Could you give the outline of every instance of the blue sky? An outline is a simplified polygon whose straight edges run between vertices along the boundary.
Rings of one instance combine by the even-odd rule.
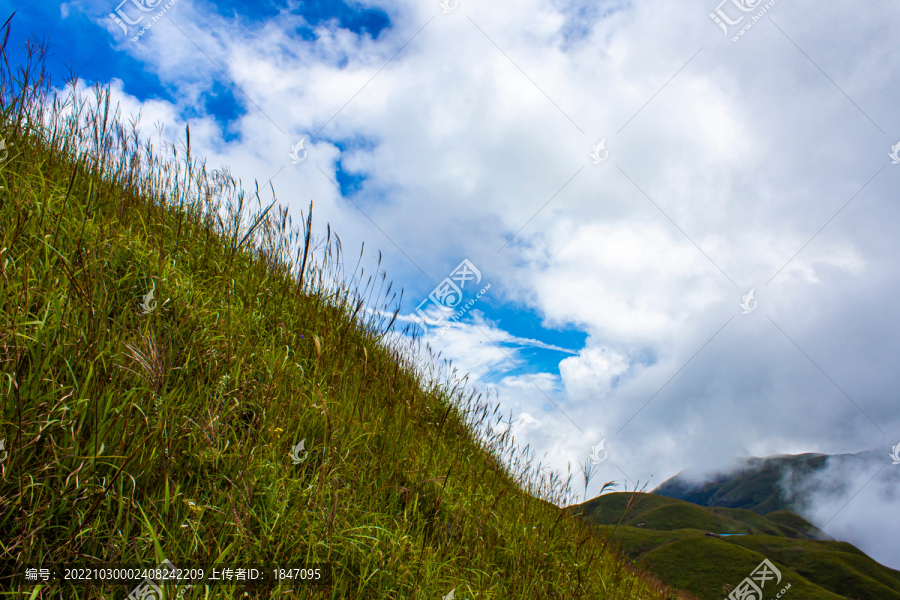
[[[124,115],[142,114],[142,130],[152,138],[155,121],[166,123],[163,139],[176,142],[189,123],[194,147],[214,167],[226,164],[248,189],[269,182],[296,218],[314,200],[319,229],[331,222],[352,258],[363,243],[369,271],[382,250],[389,279],[405,290],[401,325],[414,324],[411,312],[466,258],[479,269],[490,290],[433,345],[469,375],[473,385],[496,392],[503,410],[518,420],[516,439],[540,451],[556,469],[581,462],[602,439],[610,453],[595,481],[661,481],[687,467],[709,472],[727,467],[735,456],[809,452],[840,453],[889,448],[900,442],[900,371],[900,319],[896,315],[900,164],[889,156],[900,141],[900,55],[895,51],[900,5],[877,0],[861,8],[804,1],[776,2],[741,36],[739,24],[722,30],[709,16],[718,10],[747,24],[763,3],[647,0],[643,3],[523,0],[514,6],[456,1],[360,3],[244,3],[178,0],[135,42],[109,17],[117,2],[75,0],[60,4],[5,2],[7,14],[17,9],[12,41],[18,45],[30,34],[52,41],[51,72],[60,86],[70,62],[86,84],[109,85]],[[875,521],[889,521],[888,480],[874,479],[833,522],[831,534],[855,542],[881,560],[900,555],[900,530],[879,539]],[[158,9],[156,0],[128,0],[120,10],[136,19],[141,1]],[[302,139],[306,159],[294,164],[288,153]]]
[[[99,25],[97,21],[102,20],[118,6],[116,2],[105,3],[97,2],[43,3],[5,2],[5,19],[11,11],[16,11],[10,46],[15,48],[11,56],[22,57],[18,49],[32,34],[50,41],[52,46],[48,67],[56,81],[62,82],[69,75],[69,67],[81,77],[90,81],[107,81],[113,77],[123,80],[129,93],[142,100],[161,97],[170,98],[161,82],[124,48],[116,48],[116,35]],[[369,35],[375,38],[386,28],[390,27],[390,19],[384,11],[377,8],[364,8],[340,2],[300,3],[296,9],[290,10],[287,2],[252,2],[195,2],[194,6],[201,10],[211,10],[225,18],[231,19],[251,28],[277,16],[284,10],[303,17],[307,25],[297,29],[296,36],[309,40],[313,28],[320,24],[333,23],[358,35]],[[218,115],[221,108],[223,119],[232,117],[232,108],[215,106],[210,113]],[[218,93],[231,93],[224,86]],[[131,9],[127,3],[124,8]]]

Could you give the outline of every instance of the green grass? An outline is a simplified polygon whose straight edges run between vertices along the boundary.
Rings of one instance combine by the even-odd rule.
[[[764,589],[767,597],[772,597],[790,582],[792,588],[784,595],[797,600],[838,600],[844,597],[822,588],[764,554],[752,551],[728,541],[703,536],[683,539],[661,545],[643,554],[638,561],[639,565],[652,571],[665,581],[680,588],[687,589],[704,600],[720,600],[728,594],[733,586],[740,584],[766,557],[782,572],[782,579],[778,587],[774,582],[768,582]]]
[[[849,543],[811,540],[790,540],[760,536],[750,537],[728,541],[788,565],[796,573],[825,588],[845,596],[862,599],[875,598],[885,600],[900,600],[900,573],[877,563]]]
[[[620,600],[686,598],[627,565],[585,524],[557,508],[574,498],[568,480],[533,463],[533,455],[514,446],[508,433],[491,433],[500,420],[496,406],[471,388],[449,362],[424,350],[424,359],[413,359],[408,338],[394,332],[398,298],[377,268],[368,277],[363,266],[346,273],[339,239],[330,231],[321,240],[312,235],[311,206],[300,227],[262,189],[248,195],[224,170],[210,171],[190,153],[190,130],[179,148],[153,145],[116,117],[105,89],[83,99],[67,89],[53,103],[41,100],[50,92],[38,45],[28,48],[30,64],[10,69],[4,41],[0,55],[0,126],[10,154],[0,166],[0,343],[3,399],[0,432],[9,454],[0,469],[0,593],[11,598],[123,598],[128,589],[108,585],[69,587],[57,582],[35,586],[9,577],[28,566],[105,561],[153,567],[165,557],[177,565],[222,562],[279,565],[329,561],[335,568],[332,586],[297,589],[292,598],[440,598],[454,588],[456,599],[581,598]],[[185,598],[243,598],[236,586],[189,589]],[[302,439],[309,453],[306,461],[294,466],[288,453]],[[158,304],[146,315],[139,304],[152,289]]]
[[[637,526],[641,522],[646,529],[669,531],[680,529],[693,529],[716,533],[741,533],[745,534],[760,533],[772,535],[784,535],[778,525],[748,510],[740,509],[708,508],[683,501],[653,494],[636,494],[620,492],[604,494],[567,510],[580,513],[586,518],[595,523]],[[628,505],[633,497],[637,498],[629,510]]]
[[[787,510],[769,512],[765,516],[766,519],[776,524],[787,537],[801,538],[806,537],[812,539],[833,539],[801,517]]]

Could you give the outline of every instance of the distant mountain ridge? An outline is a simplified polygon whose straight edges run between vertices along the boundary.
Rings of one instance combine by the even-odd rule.
[[[813,474],[827,467],[829,460],[869,462],[881,455],[877,450],[870,450],[853,454],[832,455],[813,453],[744,458],[731,471],[717,474],[697,484],[697,477],[693,477],[690,469],[684,471],[660,484],[652,493],[657,495],[684,500],[701,506],[746,509],[762,515],[777,511],[788,510],[801,513],[808,499],[806,494],[812,489],[807,486],[806,493],[798,493],[790,490],[804,489],[801,483],[808,482]]]

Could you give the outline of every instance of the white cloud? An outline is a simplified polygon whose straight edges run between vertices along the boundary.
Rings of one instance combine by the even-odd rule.
[[[900,497],[900,472],[896,465],[892,465],[887,452],[878,450],[870,453],[829,457],[823,469],[814,472],[811,476],[797,480],[793,488],[787,485],[788,477],[783,483],[790,494],[801,499],[805,506],[801,512],[809,521],[822,527],[826,533],[837,539],[852,543],[881,563],[894,569],[900,568],[900,540],[895,536],[885,534],[896,521],[897,502]]]

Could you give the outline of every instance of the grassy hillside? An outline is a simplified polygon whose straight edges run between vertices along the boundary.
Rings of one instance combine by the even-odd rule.
[[[716,533],[785,535],[783,526],[751,511],[740,509],[707,508],[683,501],[653,494],[636,494],[621,492],[604,494],[567,510],[579,512],[593,523],[626,525],[661,531],[670,531],[680,529],[693,529]],[[796,519],[810,527],[802,518],[793,515]],[[629,509],[629,501],[633,504]]]
[[[792,571],[829,590],[847,597],[863,599],[867,598],[891,600],[900,600],[900,572],[887,568],[874,561],[849,543],[811,540],[794,541],[766,536],[749,536],[741,539],[728,540],[736,545],[766,556],[790,567]]]
[[[765,514],[765,518],[770,522],[774,522],[786,537],[834,540],[822,531],[799,516],[789,511],[783,511],[776,511]]]
[[[689,590],[704,600],[720,600],[754,570],[766,556],[746,549],[719,538],[712,538],[699,535],[662,544],[644,553],[637,561],[639,565],[652,571],[665,581],[680,588]],[[790,582],[791,586],[787,594],[790,598],[804,600],[838,600],[845,597],[824,589],[792,571],[779,561],[772,561],[783,575],[779,587],[770,582],[765,588],[766,596],[773,597]]]
[[[705,600],[719,600],[728,593],[727,586],[737,585],[766,557],[782,571],[782,586],[791,583],[790,598],[844,598],[882,600],[900,600],[900,572],[884,567],[848,543],[814,539],[820,532],[800,517],[785,510],[762,516],[745,509],[709,508],[653,494],[610,493],[566,509],[597,525],[598,535],[610,538],[612,546],[641,568],[649,570],[670,585],[686,590]],[[724,533],[742,533],[746,535],[717,536]]]
[[[4,41],[0,55],[0,132],[10,153],[0,163],[0,354],[3,398],[0,431],[8,456],[0,465],[0,595],[12,598],[121,598],[129,591],[121,586],[23,582],[24,568],[68,563],[86,567],[104,561],[153,567],[166,558],[175,564],[291,566],[328,562],[333,570],[329,584],[318,588],[284,583],[280,589],[252,592],[256,597],[273,597],[293,588],[295,598],[440,598],[455,589],[455,599],[582,598],[620,600],[688,598],[634,572],[583,525],[556,506],[571,500],[569,480],[547,475],[514,447],[508,434],[489,434],[498,412],[438,357],[415,363],[394,329],[397,296],[380,276],[344,272],[339,240],[332,233],[317,241],[309,213],[299,229],[262,189],[247,195],[225,171],[209,171],[191,155],[189,130],[179,148],[149,143],[110,113],[109,94],[98,88],[86,99],[64,92],[54,100],[39,61],[11,71]],[[240,585],[188,589],[184,598],[243,598]]]

